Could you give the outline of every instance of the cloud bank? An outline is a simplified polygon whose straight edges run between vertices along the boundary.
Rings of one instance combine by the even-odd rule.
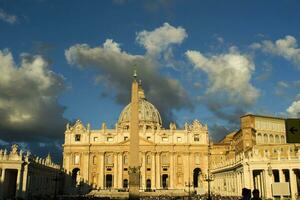
[[[36,55],[22,54],[20,64],[16,65],[11,52],[7,50],[0,51],[0,135],[0,139],[8,142],[17,141],[27,142],[42,141],[46,141],[50,139],[61,139],[63,136],[64,128],[66,121],[63,117],[64,107],[58,104],[57,99],[58,95],[64,90],[64,81],[62,76],[51,71],[49,64],[43,57]]]

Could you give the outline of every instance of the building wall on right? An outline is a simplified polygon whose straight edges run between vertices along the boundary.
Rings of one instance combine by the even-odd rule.
[[[212,148],[212,158],[211,169],[214,179],[212,183],[212,192],[227,196],[240,196],[243,186],[252,190],[256,188],[260,190],[260,195],[265,198],[288,197],[293,199],[297,199],[300,192],[300,143],[287,144],[286,139],[286,134],[285,119],[271,116],[251,115],[241,116],[241,121],[240,130],[229,134],[219,143],[215,144]],[[285,184],[289,189],[289,194],[284,193],[280,194],[280,191],[276,191],[277,184]]]

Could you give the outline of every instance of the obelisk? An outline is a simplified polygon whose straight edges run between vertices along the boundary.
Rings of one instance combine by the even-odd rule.
[[[130,128],[130,136],[129,157],[129,198],[130,200],[139,199],[140,175],[139,151],[139,110],[138,112],[139,106],[139,97],[138,93],[139,87],[137,80],[136,81],[137,75],[135,70],[134,75],[133,74],[134,79],[132,83],[131,105]]]

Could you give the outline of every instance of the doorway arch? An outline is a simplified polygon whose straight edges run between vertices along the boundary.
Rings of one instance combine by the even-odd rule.
[[[151,190],[151,181],[152,180],[148,179],[146,181],[146,190],[149,191]]]
[[[124,179],[123,182],[123,188],[127,189],[128,187],[128,179]]]
[[[105,182],[106,188],[112,188],[112,184],[113,178],[112,174],[106,174],[105,178]]]
[[[80,169],[78,168],[74,168],[72,171],[72,181],[74,185],[75,185],[79,184],[80,180]]]
[[[199,168],[195,168],[193,171],[193,184],[194,188],[198,188],[200,185],[200,181],[201,169]]]
[[[163,174],[162,177],[162,185],[163,189],[167,189],[168,187],[168,180],[169,182],[168,174]]]

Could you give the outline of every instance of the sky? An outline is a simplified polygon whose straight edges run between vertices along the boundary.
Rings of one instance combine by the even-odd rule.
[[[146,0],[142,1],[126,0],[81,1],[41,0],[0,0],[0,144],[7,148],[13,143],[18,143],[23,149],[32,151],[35,155],[44,156],[50,152],[57,162],[61,160],[65,125],[79,119],[85,124],[90,123],[92,129],[99,129],[104,121],[110,127],[114,127],[123,108],[129,103],[133,70],[136,69],[148,100],[156,106],[162,116],[163,124],[167,129],[170,122],[176,122],[179,129],[186,122],[191,123],[195,118],[208,125],[211,136],[216,142],[230,132],[239,129],[239,117],[247,113],[292,118],[300,118],[300,30],[299,26],[300,12],[300,2],[295,0],[281,1],[240,1],[236,0],[220,1]]]

